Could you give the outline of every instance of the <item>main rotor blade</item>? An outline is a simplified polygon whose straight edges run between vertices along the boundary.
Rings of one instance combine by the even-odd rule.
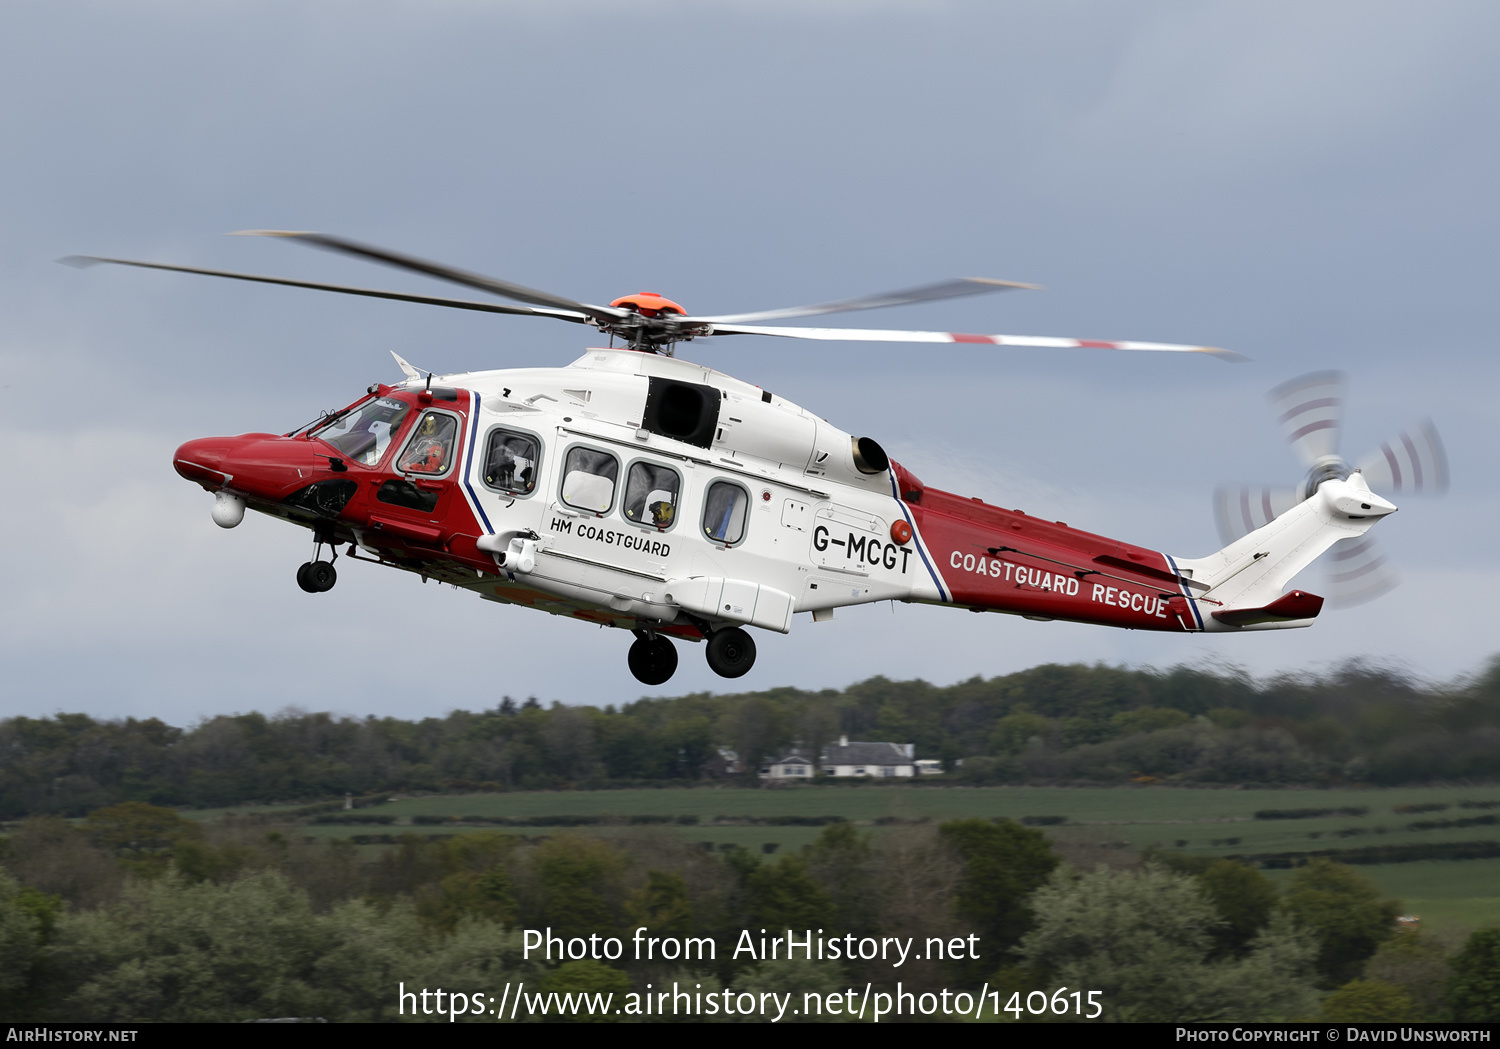
[[[330,235],[312,232],[267,230],[245,230],[233,235],[276,237],[291,239],[337,253],[358,257],[533,305],[582,313],[597,320],[617,319],[626,315],[625,311],[591,305],[498,279]]]
[[[1430,420],[1423,420],[1416,428],[1400,432],[1394,440],[1382,443],[1377,450],[1363,458],[1356,468],[1361,472],[1372,489],[1383,493],[1390,492],[1440,493],[1446,490],[1449,481],[1447,458],[1441,439]]]
[[[1316,467],[1328,459],[1337,457],[1344,400],[1344,375],[1335,371],[1323,371],[1300,376],[1278,386],[1268,393],[1275,415],[1294,451],[1307,467]]]
[[[1228,361],[1246,361],[1245,357],[1231,351],[1215,347],[1146,342],[1087,340],[1051,337],[975,334],[945,332],[843,328],[771,327],[714,323],[706,335],[748,334],[813,340],[912,343],[956,343],[1045,348],[1054,349],[1079,348],[1207,353]]]
[[[719,323],[752,323],[841,312],[848,312],[941,300],[1015,289],[1038,290],[1038,285],[985,278],[960,278],[893,292],[810,305],[730,315],[685,318],[686,322]]]
[[[327,291],[336,293],[409,302],[499,314],[545,316],[577,323],[587,323],[591,317],[577,311],[515,306],[356,287],[210,269],[114,258],[74,255],[57,261],[80,269],[101,263],[212,276],[245,281]]]

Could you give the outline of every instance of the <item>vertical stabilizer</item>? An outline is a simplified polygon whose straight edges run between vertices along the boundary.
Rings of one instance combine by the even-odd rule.
[[[1397,506],[1373,494],[1359,472],[1345,480],[1331,479],[1323,482],[1311,497],[1214,554],[1198,559],[1176,559],[1177,567],[1192,580],[1192,599],[1199,608],[1205,630],[1266,628],[1309,625],[1312,617],[1291,618],[1273,613],[1263,617],[1245,616],[1248,610],[1266,609],[1278,601],[1292,579],[1339,540],[1359,537],[1383,517],[1395,511]],[[1284,602],[1276,607],[1292,607]]]

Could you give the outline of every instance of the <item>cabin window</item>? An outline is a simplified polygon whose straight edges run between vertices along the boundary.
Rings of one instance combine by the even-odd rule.
[[[572,507],[601,515],[609,511],[613,501],[619,466],[614,456],[608,453],[585,447],[574,447],[567,453],[561,495],[563,502]]]
[[[703,521],[704,532],[710,538],[727,546],[738,544],[744,537],[749,498],[748,493],[741,486],[728,482],[720,481],[710,485],[707,491]]]
[[[629,470],[623,504],[623,515],[629,521],[665,530],[674,523],[682,480],[677,472],[670,468],[643,461],[634,463]]]
[[[484,464],[484,481],[488,486],[517,494],[529,494],[535,489],[540,455],[538,440],[530,435],[497,429],[491,431],[487,439]]]
[[[369,466],[377,464],[383,457],[393,437],[399,430],[411,406],[395,398],[378,398],[365,404],[357,410],[339,417],[314,433],[315,437],[328,444],[353,461]]]
[[[436,476],[447,472],[452,462],[457,432],[457,419],[451,415],[431,411],[424,414],[414,429],[405,449],[397,463],[398,472]]]

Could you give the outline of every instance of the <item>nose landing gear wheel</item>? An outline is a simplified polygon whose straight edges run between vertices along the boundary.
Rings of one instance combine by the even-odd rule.
[[[331,562],[311,561],[300,566],[295,575],[300,588],[309,593],[321,593],[332,589],[337,580],[337,571]]]
[[[752,637],[742,628],[732,627],[717,631],[709,639],[706,645],[706,656],[709,666],[716,674],[728,678],[736,678],[745,674],[753,667],[756,657],[756,648]]]
[[[628,651],[628,664],[633,676],[646,685],[661,685],[672,677],[678,665],[678,657],[675,647],[668,638],[658,635],[654,638],[638,638]]]

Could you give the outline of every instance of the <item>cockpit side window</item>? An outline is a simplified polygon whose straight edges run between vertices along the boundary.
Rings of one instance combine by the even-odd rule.
[[[643,461],[634,463],[630,468],[622,508],[625,519],[635,523],[648,525],[664,531],[674,523],[682,480],[674,469]]]
[[[372,466],[379,462],[410,410],[410,405],[393,398],[377,398],[367,403],[357,410],[341,416],[322,428],[314,431],[311,435],[330,445],[350,459],[363,465]]]
[[[425,413],[416,426],[397,464],[397,471],[432,476],[441,475],[448,470],[451,464],[456,441],[457,419],[445,413],[429,411]]]
[[[500,429],[490,431],[486,444],[483,476],[486,485],[516,494],[529,494],[535,489],[540,456],[539,442],[532,436]]]
[[[564,476],[561,495],[563,502],[575,508],[601,515],[607,513],[612,505],[618,475],[619,465],[614,455],[582,446],[572,448],[565,459]]]
[[[737,544],[744,538],[749,499],[747,492],[737,484],[721,481],[709,486],[706,494],[703,521],[704,533],[713,540],[729,546]]]

